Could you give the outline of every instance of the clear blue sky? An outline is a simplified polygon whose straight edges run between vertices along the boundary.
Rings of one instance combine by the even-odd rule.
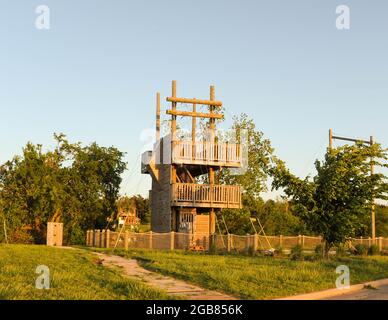
[[[388,1],[325,0],[263,1],[181,1],[38,0],[0,0],[0,15],[0,163],[20,152],[27,141],[53,146],[52,132],[64,132],[70,139],[87,143],[95,141],[103,145],[113,145],[126,152],[130,169],[123,176],[123,193],[147,193],[150,181],[148,177],[140,175],[138,156],[143,144],[139,138],[141,131],[153,127],[155,93],[158,89],[164,97],[170,94],[171,79],[178,80],[178,95],[192,97],[208,97],[208,85],[215,84],[217,98],[224,102],[227,117],[244,111],[254,118],[258,128],[271,140],[278,156],[285,160],[293,172],[301,176],[313,172],[313,161],[324,153],[327,143],[328,129],[332,126],[336,133],[366,138],[373,134],[378,141],[388,144],[388,18]],[[345,3],[351,8],[351,30],[340,31],[335,28],[335,7]],[[51,30],[37,30],[35,26],[35,8],[43,3],[51,8]]]

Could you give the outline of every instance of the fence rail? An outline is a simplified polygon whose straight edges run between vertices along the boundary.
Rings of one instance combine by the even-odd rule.
[[[171,197],[173,205],[184,206],[192,206],[196,207],[201,206],[221,208],[240,208],[241,204],[241,186],[217,185],[207,185],[199,184],[181,183],[177,183],[173,184],[172,193],[172,197]]]
[[[166,250],[188,250],[194,245],[199,245],[209,250],[209,234],[195,234],[171,232],[169,233],[156,233],[152,232],[142,233],[135,233],[127,231],[121,233],[108,230],[88,230],[86,238],[86,245],[92,247],[114,248],[135,249]],[[288,250],[299,244],[304,250],[314,250],[316,246],[322,243],[322,237],[313,237],[301,235],[297,236],[270,236],[266,237],[258,235],[248,235],[244,236],[231,234],[226,235],[212,235],[215,246],[218,250],[241,252],[251,249],[255,251],[264,250],[281,247],[283,249]],[[373,239],[369,238],[350,239],[352,245],[363,244],[369,247],[374,244],[378,246],[380,250],[388,250],[388,238],[380,238]]]
[[[242,165],[242,160],[241,145],[237,144],[223,143],[199,142],[185,141],[174,141],[173,144],[172,159],[174,163],[197,164],[221,164],[225,166],[236,166],[238,167]]]

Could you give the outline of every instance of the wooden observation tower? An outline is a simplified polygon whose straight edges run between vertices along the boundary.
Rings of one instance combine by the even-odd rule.
[[[178,232],[198,234],[204,237],[215,233],[216,216],[215,212],[224,208],[241,208],[241,191],[240,186],[224,185],[216,184],[215,173],[223,167],[234,168],[242,168],[242,158],[241,145],[234,143],[221,143],[216,137],[216,120],[224,117],[219,112],[223,102],[215,100],[215,87],[210,85],[210,100],[203,100],[177,97],[176,81],[172,81],[172,95],[165,100],[171,104],[171,108],[166,111],[167,115],[171,116],[171,133],[160,138],[160,93],[156,97],[156,141],[153,151],[147,151],[142,156],[142,173],[152,175],[152,188],[150,192],[151,208],[151,227],[153,232]],[[183,138],[177,133],[177,117],[192,117],[191,137]],[[197,119],[208,119],[208,132],[206,139],[202,137],[197,140]],[[188,105],[193,108],[189,111],[183,111],[178,108],[182,104]],[[208,113],[197,112],[197,106],[207,106]],[[197,179],[200,175],[205,183],[199,183]]]

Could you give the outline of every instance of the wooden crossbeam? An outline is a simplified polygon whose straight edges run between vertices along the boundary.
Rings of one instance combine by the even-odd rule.
[[[185,103],[192,104],[205,105],[217,107],[221,107],[223,102],[214,100],[215,101],[207,100],[201,100],[189,98],[168,97],[167,96],[166,100],[166,101],[170,102],[179,103]]]
[[[218,119],[222,119],[224,115],[220,114],[210,113],[203,113],[186,111],[172,110],[167,110],[166,113],[167,114],[175,116],[183,116],[194,117],[203,118]]]
[[[372,145],[371,141],[364,140],[360,139],[356,139],[344,137],[336,136],[333,135],[332,138],[333,139],[346,141],[355,142],[361,142],[365,144],[369,144]]]

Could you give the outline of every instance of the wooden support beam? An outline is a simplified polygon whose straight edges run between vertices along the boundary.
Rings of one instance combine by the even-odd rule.
[[[375,241],[376,235],[376,230],[375,213],[375,208],[374,199],[372,199],[371,214],[372,233],[372,237],[373,241]],[[374,173],[374,170],[373,159],[371,159],[371,175],[375,174]],[[370,136],[370,145],[373,146],[375,142],[374,141],[374,137],[372,136]]]
[[[157,143],[160,139],[160,134],[161,128],[160,123],[160,104],[161,106],[160,99],[160,94],[161,93],[157,92],[156,99],[156,141]]]
[[[349,138],[345,137],[336,136],[332,135],[332,139],[347,141],[354,142],[361,142],[366,144],[370,144],[371,142],[366,140],[358,139]]]
[[[182,103],[192,104],[205,105],[217,107],[221,107],[222,106],[222,102],[220,101],[202,100],[187,98],[180,98],[172,96],[173,97],[167,97],[166,100],[167,102]]]
[[[187,111],[171,110],[167,110],[166,113],[167,114],[175,116],[183,116],[196,117],[203,118],[218,119],[222,119],[223,117],[223,115],[222,114],[218,114],[212,113],[214,114],[206,113],[193,112]]]
[[[194,154],[196,138],[196,133],[197,119],[196,117],[192,117],[192,144],[193,142],[192,148],[193,154]],[[194,114],[197,113],[196,104],[193,104],[193,112]]]

